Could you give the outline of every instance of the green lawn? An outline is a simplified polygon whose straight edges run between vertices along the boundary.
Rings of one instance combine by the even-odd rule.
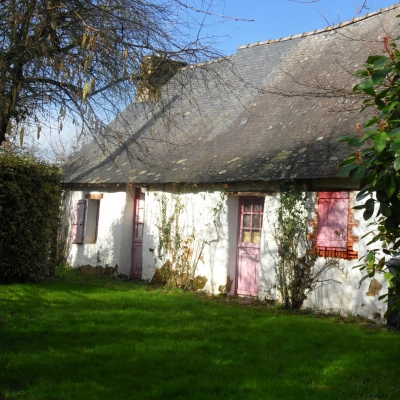
[[[105,399],[343,399],[400,399],[400,338],[397,333],[360,324],[346,323],[338,318],[321,318],[311,315],[288,313],[264,307],[241,306],[223,301],[218,302],[189,293],[154,290],[143,284],[106,280],[90,280],[86,279],[39,284],[0,286],[0,399],[72,399]]]

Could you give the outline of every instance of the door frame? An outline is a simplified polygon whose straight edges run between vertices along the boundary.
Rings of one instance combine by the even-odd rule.
[[[140,187],[134,188],[134,199],[133,222],[132,240],[131,263],[131,278],[141,279],[142,275],[143,246],[143,240],[145,221],[145,194]],[[140,254],[136,254],[136,250],[140,249]]]
[[[238,225],[237,244],[236,270],[235,289],[235,294],[238,295],[257,296],[259,287],[260,260],[261,250],[261,244],[265,198],[264,196],[250,195],[240,196],[239,199]],[[255,269],[256,267],[256,275],[255,273],[256,282],[257,292],[250,290],[245,293],[238,293],[239,287],[239,281],[241,270],[241,249],[254,249],[254,254],[257,259]],[[243,238],[244,224],[244,218],[245,214],[249,215],[250,225],[248,231],[250,242],[243,242]],[[251,199],[251,210],[246,212],[245,209],[245,201]],[[256,220],[252,217],[255,215],[259,215],[259,221],[258,219],[259,226],[257,227],[253,224]],[[255,199],[259,200],[256,205],[260,207],[259,211],[254,211]]]

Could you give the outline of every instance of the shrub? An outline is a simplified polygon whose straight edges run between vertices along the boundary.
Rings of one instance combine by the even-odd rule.
[[[54,275],[57,253],[56,248],[57,232],[60,216],[60,211],[62,192],[61,186],[62,174],[60,168],[34,159],[30,157],[5,154],[0,154],[0,283],[7,283],[35,281]]]

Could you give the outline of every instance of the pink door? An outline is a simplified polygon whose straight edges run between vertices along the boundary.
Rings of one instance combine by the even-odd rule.
[[[145,205],[145,194],[141,192],[140,188],[135,188],[134,213],[133,241],[132,252],[132,259],[131,278],[142,278],[142,253],[143,235],[144,227]]]
[[[264,197],[240,197],[240,204],[238,249],[237,272],[237,294],[256,296],[258,295],[259,278],[260,248]]]

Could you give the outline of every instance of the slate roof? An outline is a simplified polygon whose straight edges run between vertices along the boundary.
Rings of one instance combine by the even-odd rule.
[[[333,178],[338,176],[337,164],[352,150],[344,144],[338,143],[337,138],[343,134],[356,133],[356,123],[366,121],[359,111],[362,99],[350,92],[356,81],[352,75],[370,55],[383,53],[382,38],[385,34],[394,40],[400,33],[397,17],[399,4],[342,24],[322,30],[273,41],[261,42],[240,47],[235,55],[206,64],[183,68],[163,88],[160,103],[135,103],[121,114],[97,139],[103,152],[94,141],[86,147],[66,169],[67,182],[86,183],[120,183],[131,182],[140,184],[186,182],[200,183],[207,182],[273,181],[287,179]],[[113,132],[119,132],[117,141]]]

